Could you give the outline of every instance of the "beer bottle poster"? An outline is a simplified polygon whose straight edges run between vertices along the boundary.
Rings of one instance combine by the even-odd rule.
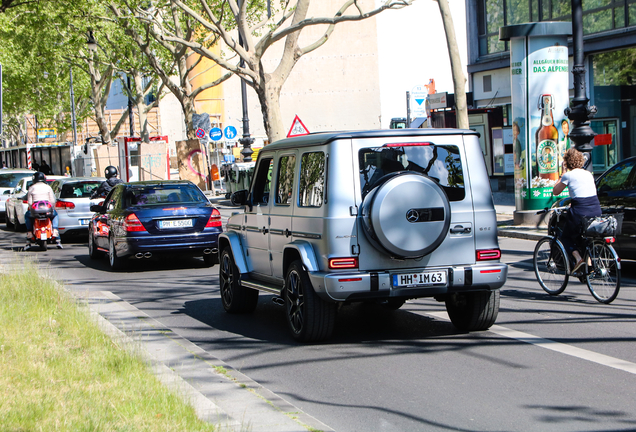
[[[561,175],[560,168],[563,154],[569,138],[564,136],[569,130],[564,110],[569,104],[569,75],[567,36],[536,36],[536,37],[511,38],[511,75],[513,111],[513,147],[515,163],[515,193],[518,209],[529,210],[541,209],[548,206],[555,201],[551,191]]]

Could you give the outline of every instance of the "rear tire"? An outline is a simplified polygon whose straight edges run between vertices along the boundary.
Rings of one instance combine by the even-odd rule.
[[[219,275],[221,299],[224,309],[229,313],[250,313],[254,311],[258,302],[258,291],[256,290],[244,287],[240,284],[240,272],[236,265],[230,248],[226,247],[222,252],[220,262]]]
[[[13,230],[13,223],[11,222],[9,214],[7,213],[5,216],[5,220],[6,228],[9,229]]]
[[[538,241],[535,248],[533,257],[534,269],[537,279],[544,291],[553,296],[561,294],[565,289],[568,283],[570,270],[567,255],[561,242],[557,239],[546,237]]]
[[[45,240],[40,240],[39,243],[40,243],[40,247],[42,250],[43,251],[47,251],[48,247],[48,242]]]
[[[590,259],[592,263],[592,267],[587,266],[587,258],[586,261],[586,272],[585,280],[589,290],[595,299],[601,303],[608,304],[615,300],[619,292],[621,279],[620,265],[615,251],[612,246],[598,241],[594,241],[590,249]]]
[[[498,289],[491,291],[485,291],[450,294],[446,300],[446,308],[451,321],[455,327],[463,331],[472,331],[487,330],[495,323],[498,313],[500,301],[500,291]]]
[[[17,213],[14,212],[14,222],[12,225],[14,232],[19,232],[21,227],[21,225],[17,216]]]
[[[336,304],[324,301],[316,294],[311,284],[309,277],[303,267],[301,261],[297,260],[290,265],[286,276],[283,296],[284,298],[287,322],[292,335],[297,341],[306,342],[314,342],[328,339],[331,335],[335,326],[336,314]]]
[[[109,253],[108,251],[109,259],[109,263],[112,270],[119,270],[123,268],[124,262],[122,258],[118,257],[115,247],[114,238],[111,236],[109,239]]]

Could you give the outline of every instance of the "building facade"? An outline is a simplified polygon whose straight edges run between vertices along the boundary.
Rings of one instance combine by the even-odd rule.
[[[611,142],[596,142],[592,153],[594,173],[598,174],[622,159],[636,154],[636,0],[583,0],[583,24],[587,90],[591,105],[596,105],[598,112],[590,125],[597,134],[611,134]],[[511,112],[510,43],[499,39],[499,28],[506,26],[525,23],[548,21],[571,21],[570,0],[466,0],[469,84],[474,97],[474,106],[478,108],[501,106],[504,126],[512,126]],[[572,42],[569,38],[570,70],[572,66]],[[572,77],[570,73],[570,96],[572,96]]]

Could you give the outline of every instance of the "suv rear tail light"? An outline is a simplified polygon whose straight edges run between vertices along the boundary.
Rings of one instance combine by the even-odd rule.
[[[358,259],[355,257],[349,257],[345,258],[329,258],[329,269],[354,269],[358,268]]]
[[[205,228],[216,227],[220,227],[222,226],[221,215],[219,211],[215,208],[214,208],[206,225]]]
[[[75,204],[71,202],[62,201],[58,200],[55,205],[56,208],[69,209],[73,209],[75,208]]]
[[[497,260],[501,258],[501,251],[498,249],[490,249],[486,250],[478,250],[476,253],[476,260],[479,261],[493,260]]]
[[[143,225],[138,218],[134,213],[131,213],[125,218],[124,223],[124,227],[127,232],[135,232],[146,231],[146,230]]]

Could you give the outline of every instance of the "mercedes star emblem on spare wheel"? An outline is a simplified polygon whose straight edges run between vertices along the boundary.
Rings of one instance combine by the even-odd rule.
[[[417,222],[419,218],[419,214],[417,210],[415,209],[410,209],[406,214],[406,220],[412,223]]]

